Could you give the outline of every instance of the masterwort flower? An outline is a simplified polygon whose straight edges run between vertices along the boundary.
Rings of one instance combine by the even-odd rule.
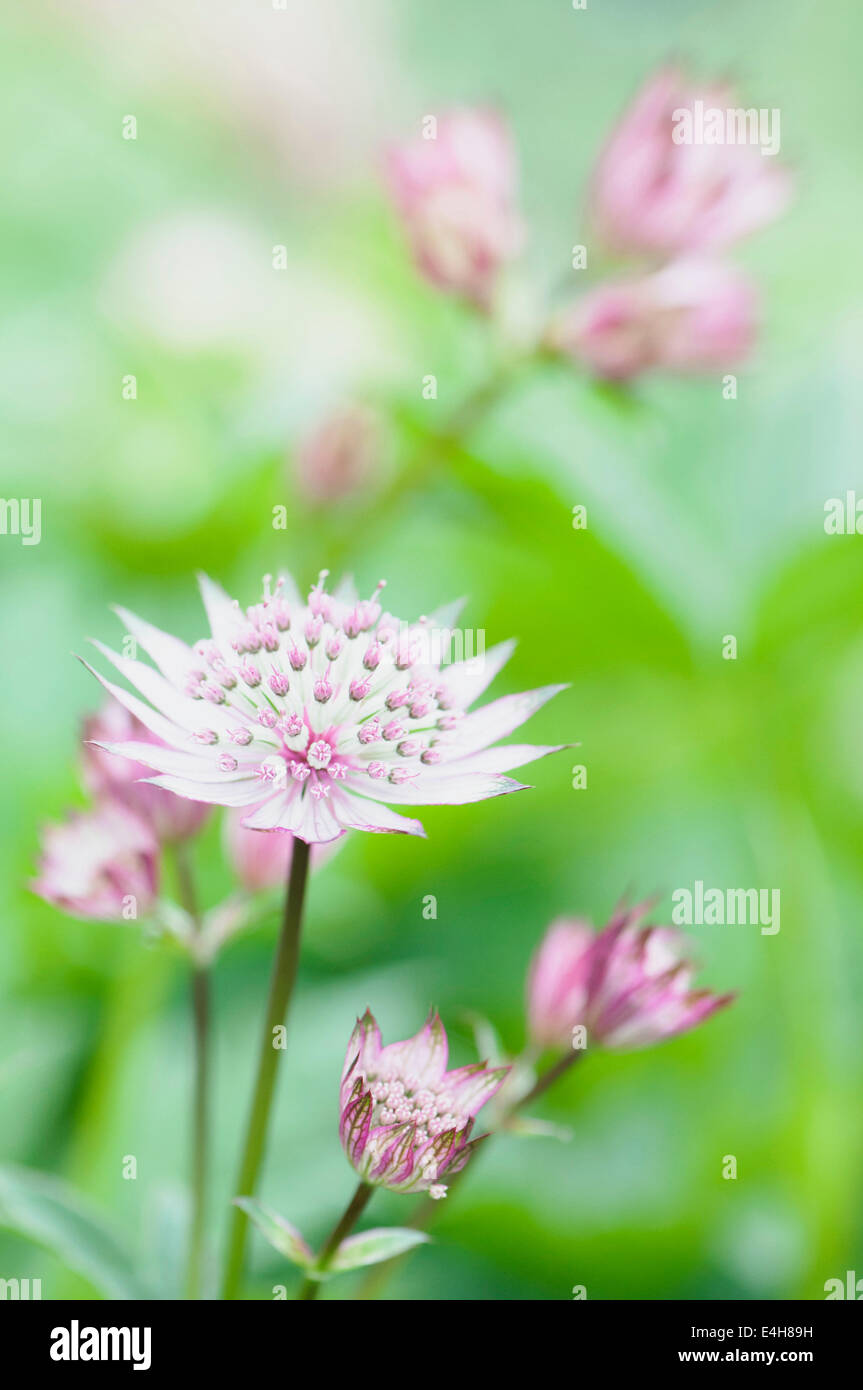
[[[733,90],[722,83],[697,87],[681,72],[671,67],[660,70],[646,83],[620,121],[597,164],[591,191],[591,217],[600,236],[613,250],[663,256],[725,248],[775,219],[789,205],[794,184],[788,170],[753,144],[736,142],[681,144],[674,140],[675,114],[695,108],[696,102],[723,110],[739,106]]]
[[[523,229],[516,201],[516,162],[510,134],[504,121],[493,111],[461,109],[441,115],[434,130],[390,151],[387,166],[390,188],[409,235],[418,269],[437,287],[463,295],[484,309],[489,306],[500,269],[522,249]]]
[[[586,1027],[588,1040],[612,1049],[632,1049],[647,1046],[692,1029],[733,1000],[733,994],[720,995],[690,989],[695,969],[687,954],[689,943],[684,935],[669,927],[641,926],[648,907],[643,906],[621,911],[597,934],[587,922],[562,918],[551,925],[534,958],[528,981],[528,1023],[532,1039],[538,1046],[568,1047],[575,1027]]]
[[[383,1047],[379,1027],[368,1009],[355,1027],[348,1046],[340,1089],[340,1138],[350,1163],[365,1182],[403,1192],[427,1191],[435,1200],[447,1194],[443,1179],[460,1173],[483,1137],[469,1139],[477,1113],[502,1086],[510,1067],[489,1068],[484,1061],[447,1072],[448,1043],[443,1023],[433,1011],[416,1037]]]
[[[501,698],[469,714],[465,708],[482,693],[512,652],[512,643],[503,643],[479,657],[442,666],[456,609],[408,625],[383,612],[377,594],[363,602],[347,587],[334,596],[324,590],[325,571],[304,604],[289,577],[280,578],[273,591],[267,577],[261,601],[244,611],[207,577],[200,580],[212,634],[192,647],[119,608],[118,616],[159,669],[94,644],[149,703],[97,675],[106,689],[161,742],[125,741],[99,744],[157,772],[150,783],[196,801],[246,808],[243,825],[255,830],[287,830],[310,844],[332,841],[350,829],[424,835],[420,821],[392,812],[385,803],[408,805],[466,804],[524,788],[503,773],[563,747],[520,744],[492,747],[565,686],[557,685]]]
[[[664,370],[681,373],[710,371],[736,365],[748,352],[756,334],[757,296],[748,279],[733,267],[718,262],[690,259],[673,262],[654,273],[600,285],[584,295],[557,318],[547,334],[548,345],[604,378],[622,380],[649,370]]]
[[[72,813],[64,824],[47,826],[43,832],[39,876],[32,886],[37,894],[74,916],[99,920],[133,920],[145,915],[155,902],[158,883],[158,845],[150,827],[119,803],[103,802],[93,810]]]

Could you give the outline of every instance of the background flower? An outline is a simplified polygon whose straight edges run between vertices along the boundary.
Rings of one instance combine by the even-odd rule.
[[[732,1001],[733,996],[690,989],[695,969],[688,955],[691,943],[673,928],[642,926],[645,907],[622,911],[598,934],[583,922],[563,919],[551,925],[532,963],[528,984],[528,1018],[532,1041],[542,1046],[571,1047],[573,1029],[580,1026],[587,1030],[587,1046],[594,1042],[611,1049],[641,1048],[689,1030]]]
[[[150,828],[121,805],[104,801],[93,811],[73,812],[63,824],[47,826],[43,832],[38,878],[32,885],[35,892],[68,913],[85,918],[111,920],[132,920],[145,916],[155,901],[158,881],[158,845]]]
[[[319,503],[333,501],[356,492],[373,481],[380,472],[383,437],[381,423],[375,412],[361,405],[354,404],[343,408],[326,417],[301,441],[296,458],[296,476],[300,488],[313,501]]]
[[[751,282],[739,272],[718,262],[683,261],[670,264],[649,276],[601,285],[583,296],[559,317],[548,332],[550,344],[596,375],[611,379],[626,379],[646,371],[703,372],[736,366],[747,356],[755,337],[757,296]]]
[[[516,169],[511,137],[502,117],[492,111],[461,109],[431,118],[435,123],[430,132],[391,150],[387,162],[388,181],[397,207],[405,223],[418,268],[435,286],[464,295],[484,308],[489,306],[499,271],[521,248],[524,233],[516,202]]]
[[[693,85],[678,69],[664,68],[647,81],[614,130],[594,171],[590,201],[591,219],[600,238],[613,250],[663,256],[724,248],[775,219],[787,206],[793,193],[790,172],[773,156],[763,155],[758,145],[742,143],[674,143],[674,111],[693,110],[696,100],[724,111],[742,106],[732,87],[722,84]]]

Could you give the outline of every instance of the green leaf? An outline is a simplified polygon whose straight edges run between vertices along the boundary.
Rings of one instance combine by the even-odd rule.
[[[428,1242],[430,1238],[425,1232],[406,1228],[376,1228],[347,1239],[341,1245],[329,1265],[327,1273],[343,1272],[382,1262],[400,1255],[420,1244]]]
[[[310,1269],[314,1262],[314,1255],[299,1231],[276,1212],[251,1198],[236,1198],[233,1203],[244,1211],[265,1238],[275,1249],[292,1263],[304,1269]]]
[[[51,1251],[71,1270],[81,1275],[109,1298],[121,1300],[151,1298],[152,1294],[135,1274],[130,1254],[122,1248],[99,1214],[88,1206],[68,1184],[53,1176],[9,1165],[0,1167],[0,1226],[27,1238]]]

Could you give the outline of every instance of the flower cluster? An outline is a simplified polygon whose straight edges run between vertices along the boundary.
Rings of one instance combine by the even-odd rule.
[[[332,595],[324,587],[325,571],[304,603],[289,576],[265,581],[262,600],[244,610],[207,577],[200,581],[211,633],[192,647],[121,609],[120,618],[159,669],[95,645],[149,703],[100,677],[103,684],[156,738],[100,742],[101,747],[155,770],[154,785],[195,801],[244,809],[243,825],[252,830],[289,831],[310,844],[330,842],[351,829],[423,835],[421,822],[390,810],[388,805],[464,804],[522,789],[522,784],[502,774],[563,746],[491,745],[520,725],[563,686],[550,686],[525,694],[505,696],[469,714],[466,708],[482,693],[513,650],[509,642],[491,650],[481,659],[441,665],[455,609],[405,624],[382,609],[378,593],[361,601],[349,585]]]
[[[628,272],[595,286],[551,318],[543,335],[544,346],[603,378],[622,380],[655,368],[684,373],[732,366],[748,352],[756,332],[757,296],[750,281],[720,258],[727,248],[781,214],[791,198],[792,181],[788,171],[754,145],[743,143],[677,143],[674,116],[700,102],[731,108],[736,104],[731,89],[691,86],[682,73],[669,67],[652,76],[624,115],[597,162],[589,190],[590,258],[627,259]],[[420,271],[434,284],[488,309],[501,271],[521,247],[521,226],[515,203],[515,161],[511,140],[500,117],[484,111],[456,111],[392,154],[388,166],[395,203],[407,230]]]
[[[541,1047],[569,1047],[575,1028],[585,1027],[588,1041],[612,1049],[632,1049],[651,1045],[695,1027],[730,1002],[734,997],[691,988],[694,971],[685,937],[674,928],[642,925],[647,909],[644,905],[620,912],[598,933],[586,922],[565,918],[552,924],[533,960],[528,982],[528,1023],[532,1042]]]
[[[463,1169],[481,1139],[470,1139],[477,1112],[500,1090],[510,1067],[489,1068],[484,1061],[447,1072],[448,1042],[440,1017],[433,1011],[416,1037],[383,1047],[376,1019],[368,1011],[357,1022],[348,1046],[340,1089],[340,1139],[350,1163],[365,1182],[403,1192],[427,1191],[435,1199],[447,1193],[443,1178],[452,1178]]]

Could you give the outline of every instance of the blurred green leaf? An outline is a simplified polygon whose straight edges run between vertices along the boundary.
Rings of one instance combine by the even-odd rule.
[[[0,1167],[0,1225],[43,1246],[59,1257],[68,1268],[83,1276],[108,1297],[122,1300],[147,1298],[149,1294],[135,1274],[131,1257],[120,1245],[98,1214],[90,1209],[67,1184],[53,1177],[12,1166]]]

